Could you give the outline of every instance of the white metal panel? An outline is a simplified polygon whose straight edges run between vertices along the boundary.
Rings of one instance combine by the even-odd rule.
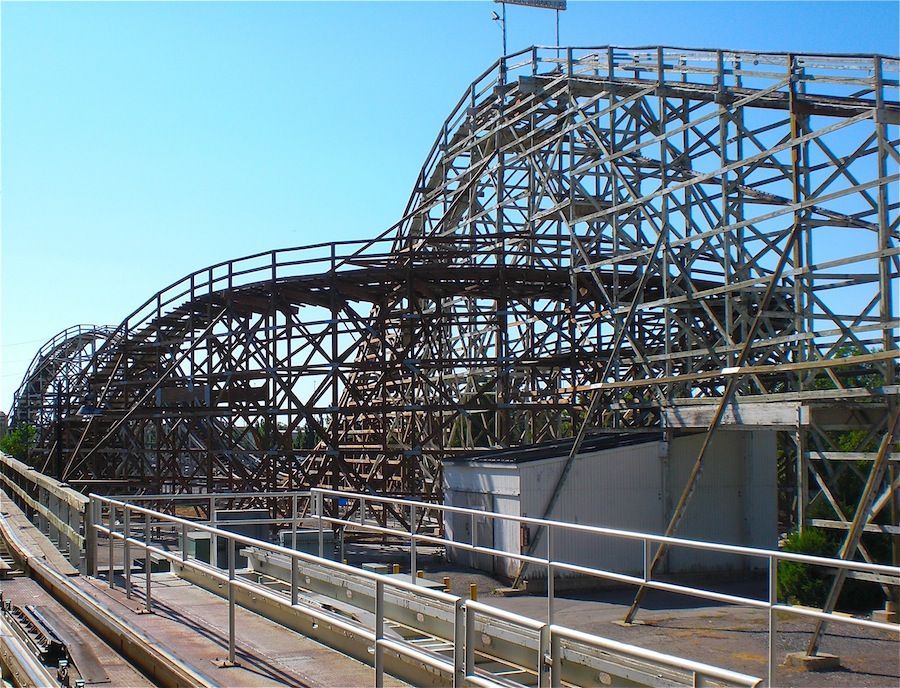
[[[444,491],[463,492],[476,492],[488,494],[499,494],[513,496],[519,496],[519,473],[516,465],[511,463],[480,463],[462,464],[446,463],[443,470],[443,479]]]
[[[676,535],[682,537],[727,544],[773,546],[762,527],[764,520],[774,516],[776,493],[774,484],[767,480],[755,481],[752,476],[762,470],[767,455],[773,471],[775,462],[774,439],[763,441],[765,436],[774,434],[770,431],[757,430],[752,432],[720,432],[715,435],[706,454],[703,470]],[[672,548],[668,556],[668,569],[672,572],[705,571],[734,571],[762,566],[764,562],[751,561],[729,554],[703,553],[683,548]],[[697,457],[704,437],[703,433],[674,439],[671,444],[669,466],[669,486],[672,504],[677,502]],[[754,434],[760,438],[757,462],[750,459]]]
[[[495,497],[509,497],[518,503],[519,485],[518,470],[514,464],[499,464],[481,463],[477,464],[445,464],[443,473],[444,501],[447,505],[478,509],[490,512],[495,511]],[[455,541],[472,544],[473,540],[473,524],[471,518],[446,512],[444,516],[444,526],[447,536]],[[455,561],[487,571],[494,570],[496,557],[481,555],[447,548],[448,561]],[[474,525],[474,542],[487,547],[495,546],[495,525],[490,519],[476,518]]]
[[[550,519],[632,530],[659,531],[662,514],[659,442],[647,443],[583,454],[577,458],[567,478],[563,493],[550,515]],[[554,559],[603,568],[613,571],[635,573],[642,569],[642,549],[639,543],[562,531],[554,536]],[[523,515],[541,516],[566,458],[522,464],[522,499]],[[546,554],[546,540],[542,539],[537,551],[541,555]],[[530,571],[531,577],[542,577],[543,571]]]
[[[749,532],[746,544],[750,546],[773,549],[777,547],[778,535],[777,496],[777,455],[776,434],[772,432],[752,432],[749,437],[748,476],[748,511],[746,515],[749,526]]]
[[[498,520],[494,520],[494,546],[504,551],[517,553],[521,551],[521,536],[519,524],[511,521]],[[498,514],[520,516],[519,506],[520,501],[518,496],[511,496],[495,494],[493,498],[494,512]],[[514,578],[518,571],[518,564],[515,560],[497,557],[494,562],[494,572],[501,577]]]
[[[702,434],[673,439],[672,443],[652,442],[583,454],[575,460],[550,519],[646,532],[662,533],[702,444]],[[702,474],[677,535],[716,542],[771,547],[776,545],[775,435],[769,430],[719,432],[712,442]],[[518,464],[484,462],[444,466],[446,503],[492,509],[497,513],[541,517],[567,457],[561,456]],[[554,536],[555,559],[638,575],[643,569],[643,552],[639,543],[563,532]],[[674,572],[737,571],[764,564],[724,554],[702,553],[695,550],[672,549],[663,570]],[[478,537],[490,538],[506,551],[520,552],[521,536],[517,524],[495,524],[490,535],[479,530]],[[448,534],[465,542],[471,542],[471,525],[448,520]],[[514,563],[505,566],[479,561],[478,565],[510,578],[516,571]],[[532,579],[546,576],[543,567],[527,572]],[[546,554],[546,540],[542,537],[536,552],[540,557]]]

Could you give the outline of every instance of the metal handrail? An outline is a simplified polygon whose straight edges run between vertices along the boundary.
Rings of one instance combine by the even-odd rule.
[[[121,541],[125,549],[126,595],[131,595],[130,566],[130,547],[142,548],[148,561],[152,554],[187,568],[200,571],[227,585],[229,608],[229,662],[235,660],[235,589],[249,590],[279,604],[294,606],[297,599],[297,576],[292,574],[289,600],[259,585],[235,578],[235,551],[238,543],[289,558],[293,570],[302,563],[318,566],[335,573],[350,574],[373,583],[375,590],[375,629],[337,617],[327,612],[310,608],[304,611],[315,618],[361,636],[375,644],[375,686],[383,686],[385,650],[398,653],[452,676],[454,685],[496,685],[505,683],[476,670],[474,660],[475,619],[477,615],[491,616],[539,633],[541,654],[536,658],[540,686],[559,685],[563,640],[570,640],[677,670],[691,672],[695,686],[705,678],[739,686],[757,686],[759,678],[605,639],[561,626],[555,626],[441,591],[396,579],[218,528],[167,514],[114,498],[91,494],[92,529],[96,535],[106,535],[111,550],[113,541]],[[384,637],[384,593],[386,587],[426,597],[454,608],[453,657],[449,660],[438,654],[424,651],[408,642]],[[151,545],[151,525],[159,526],[162,522],[180,528],[184,538],[189,531],[201,531],[226,541],[229,555],[227,573],[187,557],[186,545],[180,554]],[[146,587],[145,603],[148,610],[152,608],[152,588],[149,565],[145,565]],[[108,578],[110,588],[115,586],[111,556]],[[143,539],[134,536],[134,525],[143,526]],[[102,508],[105,504],[108,510],[108,525],[103,525]],[[120,530],[115,527],[120,509],[124,521]],[[93,576],[98,576],[95,552]],[[93,537],[94,548],[99,548],[98,537]]]
[[[820,619],[900,634],[900,624],[882,622],[779,603],[777,597],[778,564],[782,561],[879,574],[900,578],[900,567],[710,542],[537,518],[498,514],[492,512],[404,499],[318,488],[312,488],[321,533],[325,523],[407,539],[410,544],[410,560],[414,570],[417,543],[437,545],[513,560],[544,567],[547,572],[547,624],[554,624],[554,577],[556,572],[564,571],[730,604],[766,610],[768,615],[768,646],[767,667],[768,685],[774,685],[774,672],[776,665],[777,613]],[[443,537],[416,533],[416,513],[420,510],[461,514],[476,519],[500,520],[545,527],[547,532],[547,551],[552,555],[552,542],[555,529],[643,542],[643,576],[635,576],[558,560],[550,556],[527,555],[503,551],[477,544],[476,528],[472,527],[472,543],[462,543]],[[653,555],[651,545],[692,548],[705,551],[761,558],[767,561],[768,574],[767,599],[763,600],[744,596],[721,593],[686,585],[653,580],[650,564]],[[409,531],[365,523],[365,508],[374,504],[386,504],[410,509]],[[324,498],[360,500],[360,518],[353,520],[325,516]]]
[[[900,575],[900,567],[860,562],[736,545],[721,544],[675,537],[670,537],[637,531],[632,531],[546,519],[509,515],[462,507],[398,498],[320,488],[312,488],[309,492],[314,495],[320,493],[328,497],[348,499],[362,499],[369,503],[388,503],[400,506],[414,505],[419,508],[465,514],[529,524],[617,537],[634,540],[643,540],[675,546],[681,546],[704,550],[765,558],[775,555],[781,560],[788,560],[806,564],[849,569],[891,575]],[[358,521],[346,521],[350,525],[360,525]],[[493,550],[500,554],[510,554],[499,550]],[[448,540],[453,544],[465,544]]]

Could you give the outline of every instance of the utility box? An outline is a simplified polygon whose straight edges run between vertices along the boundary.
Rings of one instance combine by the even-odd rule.
[[[187,533],[186,554],[188,558],[193,558],[206,563],[210,563],[210,534],[204,531],[190,531]]]
[[[319,529],[297,529],[296,534],[296,547],[294,543],[293,531],[288,529],[278,531],[278,544],[283,547],[306,553],[315,556],[319,556]],[[322,530],[323,548],[323,558],[336,561],[334,535],[331,530]]]
[[[586,438],[562,486],[548,519],[573,523],[657,534],[663,534],[700,449],[704,434],[682,435],[665,442],[659,433],[611,433]],[[777,504],[775,432],[755,429],[717,432],[706,454],[704,468],[676,536],[714,542],[774,549],[777,545]],[[572,447],[572,440],[567,440],[444,460],[443,468],[445,504],[514,516],[542,518]],[[559,530],[553,533],[554,560],[632,575],[642,575],[644,554],[641,541]],[[546,556],[546,534],[521,523],[446,513],[444,524],[449,538],[513,553],[524,553],[533,539],[538,538],[534,556]],[[765,560],[682,548],[671,548],[657,573],[739,574],[766,567]],[[450,548],[448,558],[509,580],[516,577],[520,564],[515,560]],[[531,579],[546,578],[546,567],[531,564],[524,574]]]

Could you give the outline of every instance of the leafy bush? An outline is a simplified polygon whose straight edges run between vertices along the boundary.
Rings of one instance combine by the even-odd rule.
[[[833,578],[825,568],[789,561],[780,561],[778,569],[778,598],[791,603],[823,608]],[[795,531],[789,534],[782,544],[782,549],[787,552],[824,556],[834,556],[836,550],[830,537],[825,531],[815,528],[807,528],[802,531]]]
[[[813,607],[822,608],[833,583],[835,570],[788,561],[781,561],[778,570],[778,595],[780,600]],[[793,531],[782,543],[783,551],[827,557],[836,557],[840,547],[840,534],[829,534],[826,530],[810,527],[801,532]],[[864,612],[881,607],[885,601],[880,586],[873,582],[846,578],[835,606],[837,611]],[[871,554],[875,543],[869,542],[868,547]]]

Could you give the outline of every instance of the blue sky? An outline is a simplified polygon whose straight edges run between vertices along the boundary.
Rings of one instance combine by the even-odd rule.
[[[364,238],[382,231],[397,219],[440,124],[469,82],[500,54],[500,31],[490,16],[496,5],[484,2],[319,3],[1,3],[0,98],[2,213],[0,217],[0,408],[6,410],[34,351],[55,333],[75,323],[115,324],[159,288],[206,264],[259,251],[332,239]],[[899,2],[571,2],[561,19],[561,43],[573,45],[667,45],[806,52],[898,53]],[[554,42],[553,12],[509,7],[509,50]]]

